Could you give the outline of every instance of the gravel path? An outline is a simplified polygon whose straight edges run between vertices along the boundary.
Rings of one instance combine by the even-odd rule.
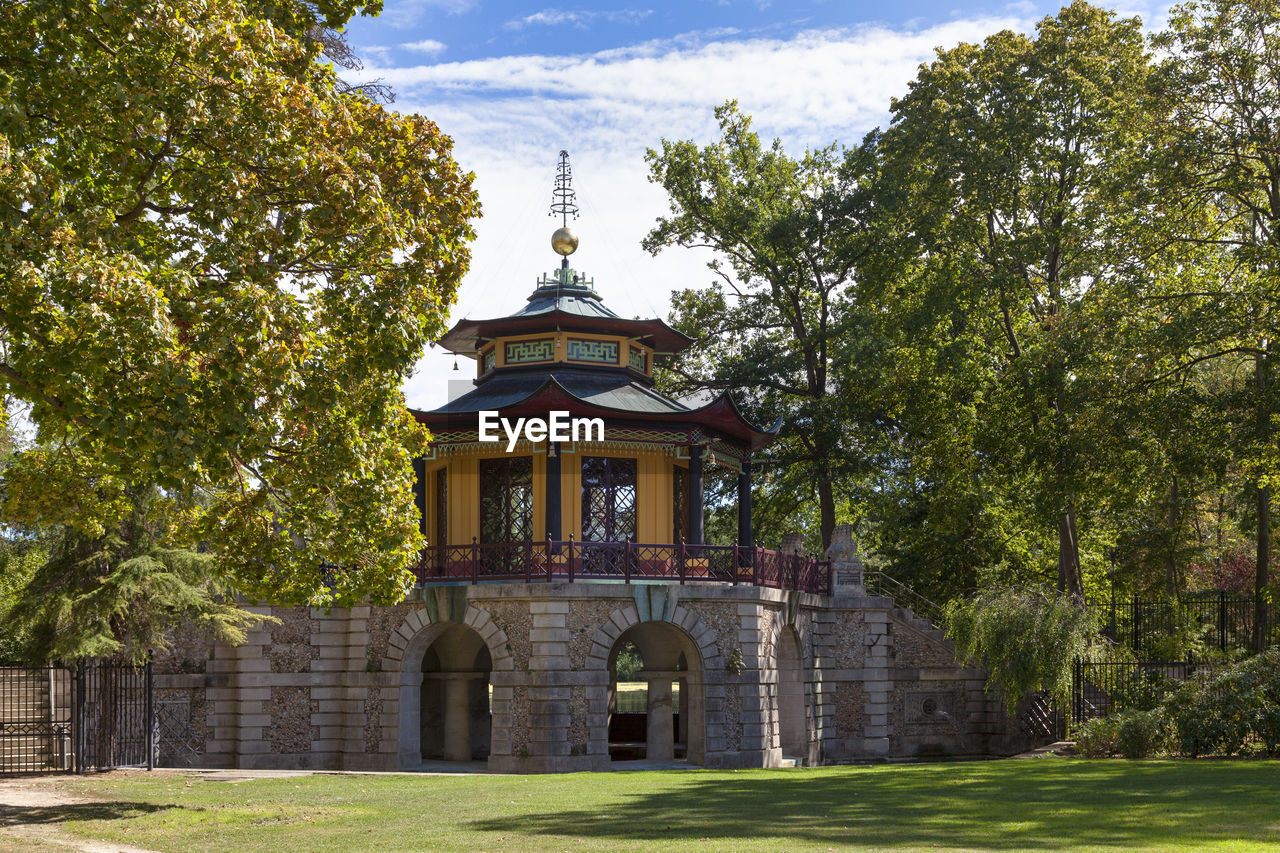
[[[75,838],[61,829],[58,823],[79,806],[92,806],[99,801],[72,795],[62,788],[56,778],[0,779],[0,851],[32,849],[41,851],[72,850],[87,853],[156,853],[149,850],[115,842]]]

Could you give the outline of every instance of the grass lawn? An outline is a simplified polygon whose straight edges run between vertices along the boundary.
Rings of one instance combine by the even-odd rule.
[[[1280,761],[1100,761],[1052,759],[759,771],[686,771],[538,776],[321,776],[212,782],[194,774],[137,772],[57,782],[70,793],[91,797],[98,803],[36,810],[28,819],[54,822],[73,835],[123,842],[160,851],[284,851],[531,850],[996,850],[1280,850]]]

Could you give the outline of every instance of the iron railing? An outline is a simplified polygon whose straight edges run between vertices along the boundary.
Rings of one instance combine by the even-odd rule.
[[[624,542],[582,542],[571,540],[550,540],[434,546],[424,549],[414,572],[419,583],[520,581],[527,582],[574,581],[615,581],[625,583],[654,580],[694,583],[745,584],[826,594],[831,592],[831,565],[827,561],[755,547],[682,544],[659,544]]]
[[[0,774],[32,774],[62,772],[73,769],[74,755],[72,740],[72,673],[68,668],[55,666],[35,667],[0,666]]]
[[[83,661],[72,666],[0,667],[0,775],[82,772],[128,767],[154,767],[156,751],[154,684],[151,663],[139,666],[101,661]]]
[[[1077,661],[1073,668],[1070,720],[1073,727],[1097,717],[1105,717],[1117,712],[1130,709],[1149,710],[1158,704],[1176,684],[1188,680],[1198,671],[1211,667],[1192,661],[1091,662]]]
[[[909,608],[916,616],[928,619],[935,625],[941,626],[943,621],[943,610],[941,606],[888,575],[881,572],[864,572],[864,583],[868,594],[872,595],[892,598],[896,604]]]
[[[1113,601],[1091,601],[1089,605],[1103,612],[1105,632],[1114,643],[1131,648],[1141,656],[1153,657],[1162,650],[1158,647],[1164,637],[1185,631],[1189,627],[1194,628],[1203,644],[1223,650],[1234,648],[1251,648],[1253,644],[1253,630],[1256,619],[1256,603],[1254,595],[1223,590],[1183,594],[1177,601],[1153,599],[1133,599]],[[1275,617],[1275,608],[1267,601],[1263,636],[1267,646],[1280,645],[1280,626]]]

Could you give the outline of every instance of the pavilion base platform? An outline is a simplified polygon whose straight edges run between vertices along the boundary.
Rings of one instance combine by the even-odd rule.
[[[1012,755],[1036,745],[1003,710],[1002,696],[986,694],[984,672],[959,666],[939,631],[888,599],[838,590],[830,595],[730,584],[542,583],[421,586],[400,606],[349,609],[265,608],[280,621],[253,631],[244,646],[209,645],[194,633],[176,633],[172,650],[155,662],[162,766],[360,770],[407,770],[440,766],[445,758],[508,773],[608,770],[618,651],[628,642],[642,655],[649,696],[644,728],[626,738],[635,747],[627,756],[647,763],[720,768],[772,767],[889,759]],[[678,689],[678,712],[673,712],[673,687]]]

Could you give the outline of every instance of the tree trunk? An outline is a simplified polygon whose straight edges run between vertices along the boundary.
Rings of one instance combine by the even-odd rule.
[[[1270,528],[1269,523],[1270,489],[1259,482],[1256,486],[1257,534],[1255,580],[1255,608],[1252,644],[1256,652],[1264,651],[1267,645],[1268,611],[1266,592],[1269,579],[1270,553]],[[1267,404],[1268,380],[1268,354],[1260,354],[1255,357],[1255,379],[1257,395],[1256,407],[1259,443],[1265,443],[1269,436],[1269,408]]]
[[[1059,526],[1058,589],[1083,603],[1082,579],[1079,562],[1079,555],[1074,508],[1074,504],[1069,502],[1064,512],[1060,515]]]
[[[820,530],[823,551],[830,546],[835,524],[835,517],[834,494],[829,465],[825,463],[820,463],[817,483],[820,506]]]
[[[1167,591],[1170,596],[1176,596],[1178,589],[1177,554],[1178,550],[1179,498],[1179,484],[1177,474],[1172,477],[1169,500],[1169,537],[1168,550],[1166,558],[1166,583]]]
[[[1265,651],[1267,644],[1268,610],[1266,592],[1269,579],[1270,549],[1269,511],[1270,488],[1258,487],[1256,491],[1258,523],[1255,584],[1255,608],[1253,646],[1258,652]]]

